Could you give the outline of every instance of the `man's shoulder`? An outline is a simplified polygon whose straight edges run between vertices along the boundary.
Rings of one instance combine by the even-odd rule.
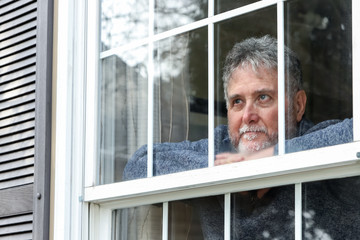
[[[334,120],[328,120],[318,123],[315,125],[314,125],[306,130],[303,134],[307,134],[321,130],[333,125],[337,124],[343,121],[336,119],[332,119]]]

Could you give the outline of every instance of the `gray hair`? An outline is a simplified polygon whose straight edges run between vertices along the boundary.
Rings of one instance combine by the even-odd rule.
[[[273,69],[277,71],[277,40],[267,35],[260,38],[249,38],[241,42],[235,44],[226,57],[225,64],[223,70],[223,84],[226,103],[228,107],[228,85],[232,74],[238,67],[243,68],[251,66],[254,71],[260,68]],[[285,63],[286,79],[290,80],[287,86],[287,92],[289,97],[293,96],[297,91],[302,89],[302,75],[300,62],[295,53],[285,46]]]

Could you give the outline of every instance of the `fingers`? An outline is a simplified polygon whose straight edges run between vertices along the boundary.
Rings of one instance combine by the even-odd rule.
[[[215,166],[227,164],[237,162],[244,161],[245,159],[245,157],[244,156],[240,154],[228,153],[224,153],[216,155],[216,158],[214,164]]]

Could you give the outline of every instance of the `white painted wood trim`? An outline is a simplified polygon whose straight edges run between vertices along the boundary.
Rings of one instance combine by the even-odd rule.
[[[353,126],[354,124],[353,131],[354,141],[360,141],[360,67],[359,69],[360,63],[360,31],[359,27],[356,27],[360,20],[360,2],[356,0],[352,0],[352,45],[353,55],[352,53],[353,61],[352,65],[353,69]],[[360,153],[360,148],[359,151]]]
[[[98,86],[99,64],[99,29],[93,26],[99,26],[99,1],[88,1],[87,10],[87,34],[86,69],[86,107],[86,115],[85,124],[86,128],[85,147],[85,154],[86,164],[84,165],[85,179],[85,187],[94,186],[96,183],[97,173],[96,175],[98,153],[97,150],[99,148],[97,139],[98,131]]]
[[[284,43],[284,1],[279,1],[277,5],[277,32],[278,50],[277,48],[278,54],[278,151],[279,155],[285,154],[285,63],[284,48],[285,50]]]
[[[148,120],[147,127],[147,150],[148,154],[147,165],[147,176],[152,178],[153,174],[153,146],[154,138],[153,134],[154,130],[154,44],[152,41],[148,43],[148,109],[147,116],[148,114],[147,122]],[[149,36],[150,40],[154,35],[155,13],[154,14],[155,8],[155,0],[149,0]]]
[[[295,183],[295,240],[301,240],[303,231],[302,230],[302,194],[302,185],[301,183],[297,183],[296,185]]]
[[[231,193],[226,193],[224,196],[224,240],[230,240],[231,238]]]
[[[85,188],[85,201],[101,203],[110,203],[114,202],[117,207],[125,207],[142,205],[168,201],[221,194],[282,185],[340,177],[359,175],[360,171],[360,161],[356,156],[357,149],[360,149],[360,142],[356,142],[347,144],[272,157],[220,166],[171,174],[149,178]]]

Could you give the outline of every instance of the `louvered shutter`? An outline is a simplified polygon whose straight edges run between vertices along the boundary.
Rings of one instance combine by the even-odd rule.
[[[38,7],[43,1],[17,0],[19,1],[0,0],[0,239],[32,239],[34,226],[34,196],[36,196],[37,184],[34,185],[35,161],[35,154],[36,148],[35,144],[36,106],[36,96],[44,90],[38,91],[36,81],[39,81],[37,74],[37,56],[39,49],[37,34],[41,31],[37,27],[39,22]],[[41,132],[38,128],[36,132]],[[40,175],[39,179],[44,179]]]

